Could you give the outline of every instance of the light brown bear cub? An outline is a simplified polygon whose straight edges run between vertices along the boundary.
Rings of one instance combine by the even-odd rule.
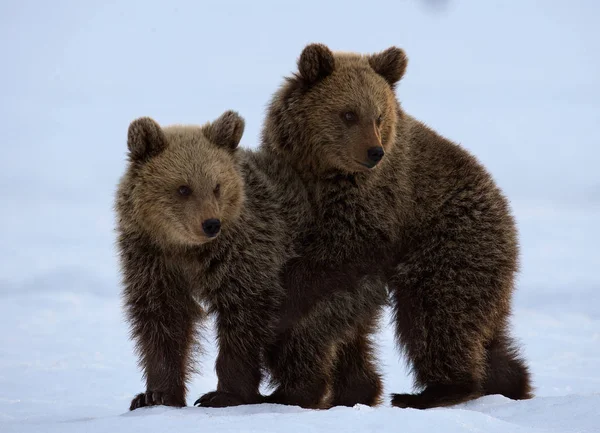
[[[486,394],[501,394],[517,400],[532,396],[528,369],[509,334],[509,319],[518,261],[518,238],[508,202],[486,169],[471,154],[406,113],[395,96],[395,87],[405,72],[407,59],[403,50],[393,47],[376,54],[334,53],[322,44],[310,44],[299,57],[297,73],[287,79],[271,100],[264,127],[262,150],[295,169],[307,190],[316,219],[304,228],[299,256],[287,264],[282,278],[287,298],[304,304],[304,315],[277,336],[277,350],[269,352],[269,362],[281,383],[268,401],[312,407],[319,406],[328,382],[334,379],[333,405],[376,404],[381,394],[381,381],[373,361],[371,335],[376,328],[372,323],[381,310],[380,291],[388,288],[392,299],[397,341],[410,362],[420,393],[393,395],[392,404],[399,407],[425,408],[455,404]],[[364,283],[366,277],[374,284],[381,280],[380,289]],[[337,343],[347,335],[355,335],[342,346]],[[333,365],[329,374],[323,365]]]
[[[262,373],[263,351],[272,340],[280,301],[283,294],[279,281],[279,271],[290,250],[286,242],[287,231],[279,208],[277,192],[264,173],[266,162],[257,159],[249,152],[237,148],[244,129],[244,121],[237,113],[228,111],[212,123],[201,126],[173,126],[162,128],[150,118],[140,118],[131,123],[128,134],[129,163],[117,191],[118,239],[124,286],[124,302],[146,383],[146,391],[133,398],[130,409],[160,404],[174,406],[186,406],[186,383],[193,368],[193,356],[198,347],[197,330],[206,316],[200,302],[215,316],[219,349],[216,365],[218,389],[201,397],[196,404],[215,407],[261,402],[259,389]]]

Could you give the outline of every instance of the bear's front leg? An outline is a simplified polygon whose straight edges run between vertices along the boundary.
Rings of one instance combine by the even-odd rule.
[[[335,405],[352,406],[357,403],[375,405],[379,403],[382,387],[369,337],[376,329],[380,312],[387,299],[386,288],[377,275],[367,278],[358,266],[330,267],[307,256],[290,260],[284,271],[283,281],[287,296],[283,306],[277,340],[267,353],[267,362],[277,388],[265,401],[272,403],[322,409]]]
[[[224,407],[262,403],[263,399],[259,392],[259,388],[262,376],[260,362],[261,356],[257,346],[261,344],[256,336],[246,335],[235,344],[231,341],[219,341],[219,352],[216,362],[216,370],[218,378],[217,390],[204,394],[194,404],[201,407]]]
[[[139,355],[139,363],[146,381],[146,391],[137,395],[131,402],[130,410],[145,406],[162,405],[181,407],[186,405],[186,383],[191,368],[193,347],[197,342],[195,327],[198,321],[204,314],[178,276],[170,274],[161,264],[161,260],[157,259],[154,263],[146,260],[130,264],[135,273],[126,274],[125,306],[131,326],[132,336],[136,344],[136,350]],[[144,264],[150,268],[146,270]]]
[[[383,388],[382,378],[377,366],[376,351],[372,339],[377,329],[379,315],[375,310],[372,315],[359,326],[350,338],[337,346],[336,351],[336,358],[332,373],[331,406],[347,406],[351,407],[357,404],[372,406],[380,405]]]

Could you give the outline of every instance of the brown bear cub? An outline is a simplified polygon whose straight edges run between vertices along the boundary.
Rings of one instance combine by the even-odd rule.
[[[311,407],[319,405],[329,383],[333,383],[332,404],[376,404],[381,392],[380,377],[374,367],[370,336],[381,308],[381,291],[390,290],[397,340],[410,363],[420,392],[416,394],[393,394],[392,405],[399,407],[426,408],[456,404],[487,394],[502,394],[513,399],[531,398],[529,372],[509,335],[508,326],[518,261],[517,230],[506,199],[485,168],[468,152],[404,112],[395,96],[395,87],[405,72],[407,58],[401,49],[394,47],[373,55],[331,52],[325,45],[311,44],[304,49],[298,62],[298,72],[288,79],[273,97],[266,116],[261,151],[272,154],[298,172],[315,213],[315,222],[304,228],[301,255],[286,264],[283,280],[289,304],[303,305],[302,317],[284,321],[278,336],[276,350],[269,352],[268,363],[279,368],[279,376],[285,378],[269,399],[273,402]]]
[[[197,330],[207,315],[200,304],[215,316],[219,349],[216,365],[218,384],[216,391],[204,395],[196,403],[202,406],[217,407],[260,402],[259,385],[261,380],[265,348],[272,342],[280,303],[283,293],[279,280],[279,273],[291,250],[286,243],[288,230],[282,217],[279,193],[265,173],[273,167],[269,162],[237,147],[244,129],[244,120],[234,112],[226,112],[214,122],[201,126],[173,126],[162,128],[150,118],[140,118],[131,123],[128,133],[129,164],[118,188],[115,205],[118,218],[118,238],[124,285],[124,302],[146,383],[146,391],[133,398],[130,409],[153,405],[186,406],[186,384],[193,367],[193,354],[199,348]]]

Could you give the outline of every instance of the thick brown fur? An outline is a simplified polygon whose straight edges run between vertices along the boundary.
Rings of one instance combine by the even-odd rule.
[[[307,189],[316,219],[304,228],[301,255],[286,265],[283,278],[288,308],[280,326],[277,344],[267,357],[278,386],[269,401],[318,408],[331,383],[332,405],[377,404],[382,387],[374,364],[371,339],[388,287],[393,307],[397,340],[411,365],[420,394],[395,394],[392,399],[393,406],[423,408],[455,404],[486,394],[499,393],[516,400],[532,397],[528,370],[507,332],[511,301],[518,264],[517,231],[506,199],[484,167],[463,148],[443,137],[404,112],[395,96],[395,86],[406,70],[407,58],[401,49],[394,47],[373,55],[331,52],[325,45],[311,43],[300,56],[297,75],[287,79],[271,101],[264,127],[261,151],[275,156],[296,171]],[[370,149],[376,149],[384,157],[378,162],[371,157]]]
[[[118,218],[118,240],[124,284],[124,302],[146,383],[146,391],[133,398],[130,409],[159,404],[184,407],[186,403],[186,385],[194,366],[194,354],[199,347],[199,331],[207,312],[215,315],[219,348],[216,364],[218,383],[216,391],[203,395],[196,404],[214,407],[262,402],[259,392],[265,348],[272,343],[283,291],[279,279],[279,271],[292,253],[289,234],[292,230],[286,224],[301,217],[290,209],[300,209],[306,198],[291,189],[282,192],[270,179],[268,173],[275,170],[280,178],[287,171],[277,169],[277,162],[237,148],[244,129],[244,120],[236,112],[226,112],[214,122],[201,126],[173,126],[162,128],[150,118],[140,118],[131,123],[128,134],[129,164],[118,188],[115,207]],[[206,221],[220,219],[221,230],[212,238],[203,227]],[[282,202],[291,204],[282,210]]]

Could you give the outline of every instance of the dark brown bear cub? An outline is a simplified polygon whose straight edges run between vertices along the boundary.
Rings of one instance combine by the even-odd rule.
[[[531,397],[529,372],[509,336],[508,323],[518,261],[517,231],[506,198],[482,165],[463,148],[440,135],[403,111],[395,95],[395,86],[405,72],[407,61],[404,51],[394,47],[373,55],[331,52],[325,45],[313,44],[306,47],[299,58],[297,74],[287,79],[271,101],[263,132],[262,152],[270,153],[296,170],[307,190],[317,219],[305,228],[301,254],[286,266],[283,281],[287,294],[304,302],[304,319],[289,324],[278,337],[278,350],[270,352],[270,364],[277,365],[284,380],[271,396],[270,401],[311,407],[319,402],[330,379],[342,387],[334,392],[333,404],[374,403],[380,389],[369,342],[374,326],[364,326],[381,311],[378,293],[388,287],[391,297],[398,343],[410,361],[420,393],[393,395],[392,404],[399,407],[425,408],[455,404],[486,394],[501,394],[517,400]],[[327,327],[317,332],[306,323],[323,324]],[[341,346],[335,343],[347,335],[356,335]],[[330,365],[330,375],[321,365]]]
[[[215,316],[219,349],[216,365],[218,389],[201,397],[197,404],[214,407],[261,402],[259,391],[265,347],[272,342],[277,313],[283,292],[279,282],[279,272],[290,250],[285,242],[287,230],[282,219],[275,191],[264,172],[264,164],[249,152],[237,148],[244,129],[244,120],[234,112],[226,112],[213,123],[202,126],[174,126],[162,128],[150,118],[140,118],[131,123],[128,134],[129,162],[117,192],[118,238],[124,285],[124,302],[146,383],[146,391],[133,398],[130,409],[154,405],[186,406],[186,384],[193,367],[193,356],[198,347],[198,330],[206,316],[199,301]]]

